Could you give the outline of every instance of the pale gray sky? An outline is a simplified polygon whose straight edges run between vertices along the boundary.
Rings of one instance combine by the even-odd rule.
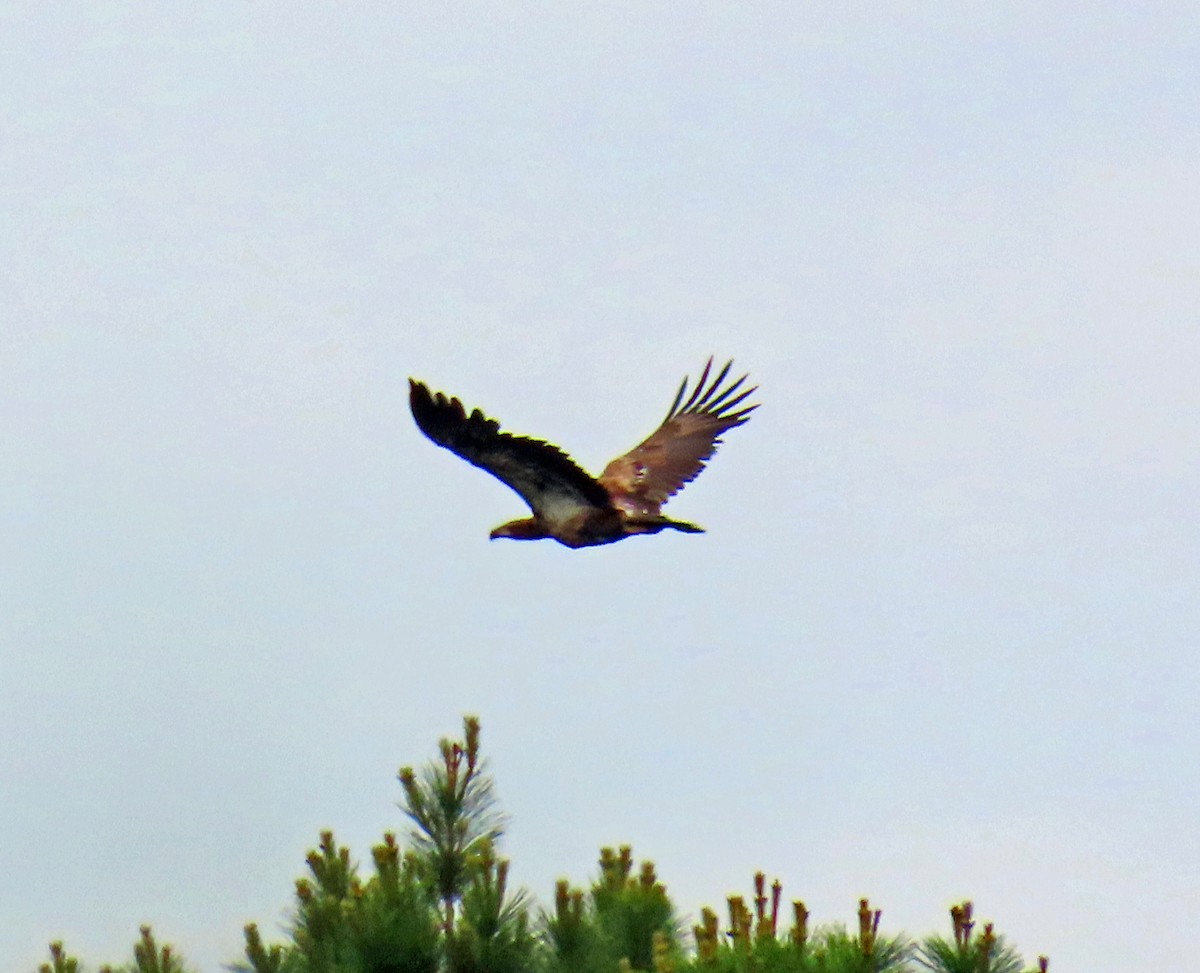
[[[1194,4],[928,4],[919,9],[815,4],[302,5],[221,1],[191,5],[9,3],[0,14],[0,581],[0,970],[32,970],[58,936],[93,965],[124,960],[144,921],[206,972],[239,955],[244,921],[276,931],[317,830],[330,827],[363,858],[385,828],[402,828],[396,767],[425,759],[476,712],[512,826],[506,844],[517,879],[548,903],[557,876],[587,882],[600,844],[626,842],[655,861],[682,911],[720,903],[762,867],[825,921],[850,920],[860,894],[882,908],[887,931],[946,931],[948,905],[968,895],[1030,957],[1049,952],[1056,972],[1185,971],[1195,956],[1180,923],[1200,909],[1197,444],[1200,434],[1200,17]],[[421,438],[406,411],[409,374],[485,408],[512,430],[552,438],[595,472],[659,421],[680,379],[711,354],[735,356],[760,384],[763,407],[669,510],[710,529],[574,553],[554,544],[488,543],[487,530],[524,510],[514,494]]]

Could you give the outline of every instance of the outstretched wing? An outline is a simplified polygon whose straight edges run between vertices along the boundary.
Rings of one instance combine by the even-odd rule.
[[[721,441],[720,437],[724,432],[745,422],[758,404],[737,408],[757,387],[738,392],[748,375],[723,386],[732,364],[730,360],[708,384],[713,361],[710,357],[689,398],[684,400],[689,385],[686,377],[664,421],[652,435],[628,453],[610,462],[598,480],[608,490],[615,505],[632,513],[656,515],[659,507],[701,472]]]
[[[451,451],[473,465],[487,471],[518,493],[537,516],[550,524],[563,522],[587,507],[609,508],[611,504],[607,490],[556,447],[541,441],[500,432],[498,422],[488,418],[477,408],[468,415],[460,401],[440,393],[433,394],[423,383],[410,379],[410,407],[418,427],[433,442]]]

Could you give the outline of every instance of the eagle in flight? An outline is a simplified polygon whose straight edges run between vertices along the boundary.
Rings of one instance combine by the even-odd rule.
[[[533,517],[510,521],[491,530],[490,537],[529,540],[551,538],[571,548],[608,544],[636,534],[652,534],[668,528],[690,533],[704,532],[698,525],[667,518],[660,511],[667,500],[698,475],[715,452],[723,433],[746,422],[757,404],[741,405],[758,387],[740,390],[748,376],[726,383],[732,360],[709,381],[713,358],[709,359],[689,396],[686,376],[664,421],[648,438],[625,454],[611,461],[597,479],[589,475],[558,447],[542,441],[500,432],[499,423],[475,409],[468,415],[459,399],[431,392],[425,384],[410,378],[410,407],[417,425],[430,440],[499,479],[520,495],[532,510]]]

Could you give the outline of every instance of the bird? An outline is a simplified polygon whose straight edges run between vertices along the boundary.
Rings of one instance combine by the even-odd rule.
[[[500,425],[477,408],[468,413],[459,399],[432,392],[426,384],[410,377],[410,408],[417,426],[430,440],[505,483],[526,501],[533,516],[504,523],[490,531],[490,539],[538,540],[550,538],[572,549],[609,544],[635,535],[654,534],[666,529],[699,534],[705,530],[693,523],[667,518],[660,508],[703,470],[727,431],[745,423],[758,404],[743,404],[758,386],[739,391],[749,375],[727,382],[732,359],[710,380],[714,360],[710,357],[688,396],[689,379],[685,377],[664,420],[646,440],[610,462],[598,478],[590,476],[560,448],[548,442],[500,431]]]

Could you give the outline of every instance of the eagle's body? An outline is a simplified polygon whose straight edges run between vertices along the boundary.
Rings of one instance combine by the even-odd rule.
[[[571,548],[608,544],[636,534],[656,533],[667,528],[693,533],[703,532],[701,527],[662,516],[661,506],[699,473],[715,451],[723,432],[744,423],[757,404],[735,410],[755,388],[736,393],[747,376],[721,387],[733,362],[728,363],[706,387],[713,360],[709,360],[686,403],[687,378],[682,384],[666,419],[650,437],[626,454],[611,461],[599,478],[592,478],[557,447],[541,441],[500,432],[498,423],[476,409],[468,415],[458,399],[432,393],[423,383],[410,379],[410,404],[417,426],[434,442],[488,472],[515,490],[529,505],[534,517],[511,521],[492,530],[490,537],[526,540],[552,538]]]

